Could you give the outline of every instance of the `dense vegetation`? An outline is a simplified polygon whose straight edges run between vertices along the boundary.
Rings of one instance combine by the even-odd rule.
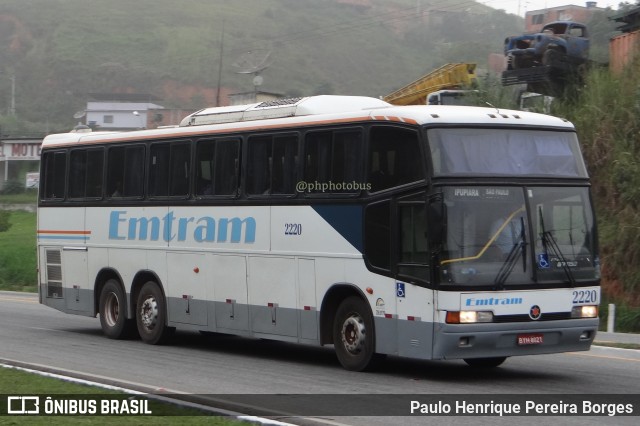
[[[640,113],[640,61],[626,68],[623,74],[615,76],[604,70],[595,70],[589,74],[586,84],[575,100],[570,100],[559,106],[559,111],[577,126],[582,143],[583,150],[592,180],[598,218],[601,253],[606,294],[613,299],[624,300],[635,306],[640,306]]]

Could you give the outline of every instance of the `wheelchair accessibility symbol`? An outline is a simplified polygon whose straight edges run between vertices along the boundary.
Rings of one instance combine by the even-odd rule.
[[[405,296],[405,283],[400,282],[396,282],[396,296],[400,298],[404,298]]]
[[[538,267],[541,269],[547,269],[551,267],[550,263],[549,262],[548,255],[545,253],[541,254],[538,254],[537,257],[538,263]]]

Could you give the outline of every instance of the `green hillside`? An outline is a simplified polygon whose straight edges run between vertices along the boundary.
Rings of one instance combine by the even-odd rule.
[[[219,78],[225,93],[253,90],[252,76],[238,74],[234,65],[246,52],[271,53],[271,66],[262,73],[264,83],[261,89],[291,96],[334,93],[378,96],[383,95],[448,62],[476,62],[484,68],[491,52],[501,52],[504,36],[522,32],[522,19],[468,0],[451,2],[439,0],[183,0],[179,2],[164,0],[28,0],[3,0],[0,6],[0,72],[16,75],[16,107],[19,117],[35,123],[49,123],[49,128],[66,128],[73,123],[72,113],[84,108],[87,93],[116,91],[147,92],[161,97],[163,105],[196,108],[213,105]],[[10,83],[0,78],[0,99],[8,99]],[[221,42],[223,34],[222,72],[219,76]]]

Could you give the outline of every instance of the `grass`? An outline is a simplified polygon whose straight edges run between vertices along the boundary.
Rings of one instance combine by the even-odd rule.
[[[37,200],[37,192],[34,190],[30,190],[28,191],[16,194],[0,194],[0,205],[5,204],[36,204]]]
[[[11,211],[9,218],[10,228],[6,231],[0,233],[0,290],[37,292],[36,235],[36,214],[20,211]]]
[[[222,417],[214,417],[197,410],[185,408],[171,404],[149,400],[149,408],[154,415],[122,416],[53,416],[44,414],[36,416],[0,416],[0,425],[65,425],[70,424],[85,425],[192,425],[235,426],[245,425],[248,423]],[[10,368],[0,368],[0,395],[18,396],[41,395],[40,406],[41,413],[44,409],[43,404],[44,398],[51,396],[53,400],[62,395],[73,395],[74,400],[83,398],[94,400],[106,397],[116,399],[129,399],[130,395],[115,391],[71,382]],[[0,401],[0,407],[6,406],[6,401]]]

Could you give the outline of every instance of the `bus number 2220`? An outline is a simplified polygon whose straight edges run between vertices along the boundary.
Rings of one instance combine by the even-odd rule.
[[[302,224],[296,223],[285,223],[285,235],[301,235],[302,233]]]

